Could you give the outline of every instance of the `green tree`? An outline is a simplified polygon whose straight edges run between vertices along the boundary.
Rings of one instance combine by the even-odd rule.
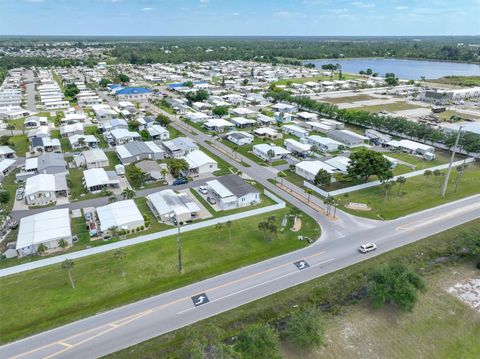
[[[392,303],[397,305],[402,311],[411,311],[418,299],[418,291],[424,291],[425,285],[420,276],[403,265],[399,264],[393,264],[388,266],[380,268],[371,273],[369,277],[368,290],[368,294],[372,301],[374,307],[378,308],[382,306],[386,303]]]
[[[430,170],[425,170],[423,174],[425,178],[425,184],[428,181],[429,177],[433,176],[432,175],[432,171]]]
[[[298,311],[288,320],[286,328],[282,336],[289,342],[293,344],[300,349],[306,349],[319,346],[324,344],[324,336],[326,323],[321,314],[321,311],[313,306],[306,306],[306,307]]]
[[[63,249],[64,249],[68,246],[68,242],[64,239],[60,239],[58,242],[58,246]]]
[[[157,114],[156,121],[158,122],[164,127],[165,127],[172,122],[171,121],[169,117],[163,114],[159,114],[158,116]]]
[[[266,234],[269,226],[268,222],[265,222],[263,221],[258,223],[257,227],[260,232],[262,232],[264,240],[266,240]]]
[[[130,165],[126,167],[126,174],[130,182],[134,188],[138,188],[143,186],[146,180],[146,174],[138,167],[137,167],[133,164]]]
[[[217,237],[220,241],[220,235],[222,230],[224,226],[224,224],[222,223],[217,223],[215,227],[217,231]]]
[[[403,176],[399,176],[396,180],[396,183],[398,184],[397,197],[398,195],[399,197],[402,186],[406,183],[407,179],[407,178]]]
[[[283,184],[284,177],[285,179],[287,176],[284,172],[280,171],[279,173],[278,171],[277,177],[281,178],[280,179],[280,182],[282,186]]]
[[[135,197],[135,191],[129,188],[125,188],[122,192],[121,194],[123,199],[131,199]]]
[[[76,84],[71,83],[67,85],[66,85],[64,89],[64,93],[67,98],[73,99],[80,91],[77,86]]]
[[[125,74],[122,73],[118,75],[118,78],[119,82],[123,83],[127,83],[130,82],[130,77]]]
[[[380,153],[369,149],[362,149],[356,152],[355,152],[350,155],[350,162],[347,168],[348,175],[353,178],[362,178],[366,183],[372,174],[373,175],[377,176],[380,181],[385,181],[393,177],[393,174],[391,170],[391,162]]]
[[[457,174],[455,180],[455,188],[454,192],[457,192],[458,186],[460,182],[468,165],[467,164],[463,164],[461,165],[456,167],[456,170]],[[1,203],[1,199],[0,201]]]
[[[185,96],[190,103],[196,102],[200,102],[205,101],[209,98],[209,95],[207,91],[202,89],[203,90],[192,91],[188,92]]]
[[[106,88],[108,84],[112,83],[111,82],[111,81],[105,78],[102,78],[99,82],[99,86],[103,88]]]
[[[384,200],[387,200],[388,194],[389,192],[393,187],[396,183],[393,181],[387,181],[382,184],[384,190],[385,196],[384,195]]]
[[[13,133],[13,132],[15,129],[15,125],[14,125],[10,123],[8,123],[5,127],[5,129],[10,131],[11,132],[11,136],[15,135]]]
[[[229,239],[230,241],[232,237],[231,235],[231,231],[233,226],[233,222],[229,220],[229,221],[226,222],[226,225],[228,229],[229,233]]]
[[[281,358],[279,350],[279,337],[275,330],[267,325],[254,324],[245,327],[240,333],[234,347],[237,352],[241,355],[242,359],[258,359],[260,358],[277,359]]]
[[[223,106],[217,106],[212,109],[212,113],[213,115],[221,117],[226,116],[229,114],[229,111],[227,107]]]
[[[74,262],[72,260],[68,259],[66,259],[66,260],[62,262],[61,267],[63,269],[67,272],[67,275],[71,285],[74,290],[75,288],[75,284],[71,274],[71,270],[72,270],[74,266]]]
[[[46,252],[47,248],[42,242],[37,248],[37,253],[40,255],[44,254]]]
[[[7,190],[3,189],[1,189],[0,192],[0,202],[1,204],[5,204],[8,203],[11,197],[9,192]]]
[[[171,158],[167,163],[168,168],[173,177],[177,178],[179,177],[181,173],[185,173],[189,170],[189,166],[188,162],[184,159],[176,158]]]
[[[309,188],[307,188],[306,190],[305,188],[305,193],[307,193],[307,203],[309,203],[310,202],[310,198],[313,192],[313,190]]]
[[[317,186],[322,186],[329,185],[331,182],[331,178],[332,178],[331,174],[324,169],[320,169],[316,175],[315,174],[314,183]]]

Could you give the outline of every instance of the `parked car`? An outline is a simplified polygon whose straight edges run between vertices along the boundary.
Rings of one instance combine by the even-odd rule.
[[[362,253],[367,253],[373,251],[377,249],[377,246],[373,243],[368,243],[364,244],[359,247],[359,251]]]
[[[211,204],[213,205],[216,204],[216,200],[215,199],[211,197],[207,197],[207,201]]]
[[[206,195],[207,193],[208,195],[208,192],[207,187],[203,186],[200,186],[199,188],[199,192]]]
[[[179,178],[181,179],[176,179],[173,183],[174,186],[179,185],[185,184],[188,183],[188,179],[186,178]]]

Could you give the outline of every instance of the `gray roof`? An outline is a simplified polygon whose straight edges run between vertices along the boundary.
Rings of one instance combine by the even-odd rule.
[[[38,171],[41,172],[49,168],[54,167],[62,167],[66,168],[66,162],[65,162],[63,154],[59,153],[48,153],[38,156]]]
[[[142,154],[148,153],[152,153],[152,151],[144,142],[138,141],[133,141],[125,144],[123,146],[127,149],[131,156],[136,156]]]
[[[236,197],[241,197],[249,193],[259,193],[259,191],[239,177],[239,176],[235,174],[230,174],[232,175],[227,175],[217,179],[218,181],[234,194]]]
[[[198,147],[196,143],[191,139],[187,137],[178,137],[168,141],[164,141],[163,143],[165,147],[170,148],[172,144],[174,148],[175,147],[182,150],[187,151],[191,149],[195,150],[199,148]]]

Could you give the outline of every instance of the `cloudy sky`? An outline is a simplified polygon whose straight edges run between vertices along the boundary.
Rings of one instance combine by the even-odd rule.
[[[0,35],[316,35],[320,36],[341,35],[480,35],[480,0],[386,0],[378,1],[316,0],[0,0]]]

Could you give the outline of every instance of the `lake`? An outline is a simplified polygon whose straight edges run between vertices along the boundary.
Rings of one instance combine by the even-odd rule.
[[[318,69],[321,65],[329,63],[340,63],[344,72],[354,73],[358,74],[359,70],[365,70],[369,68],[383,76],[388,72],[392,72],[401,79],[420,79],[423,75],[427,79],[434,79],[449,75],[464,76],[480,76],[480,66],[475,64],[432,61],[422,61],[403,59],[367,58],[363,59],[359,58],[357,59],[327,59],[303,61],[304,64],[309,63],[314,63]]]

